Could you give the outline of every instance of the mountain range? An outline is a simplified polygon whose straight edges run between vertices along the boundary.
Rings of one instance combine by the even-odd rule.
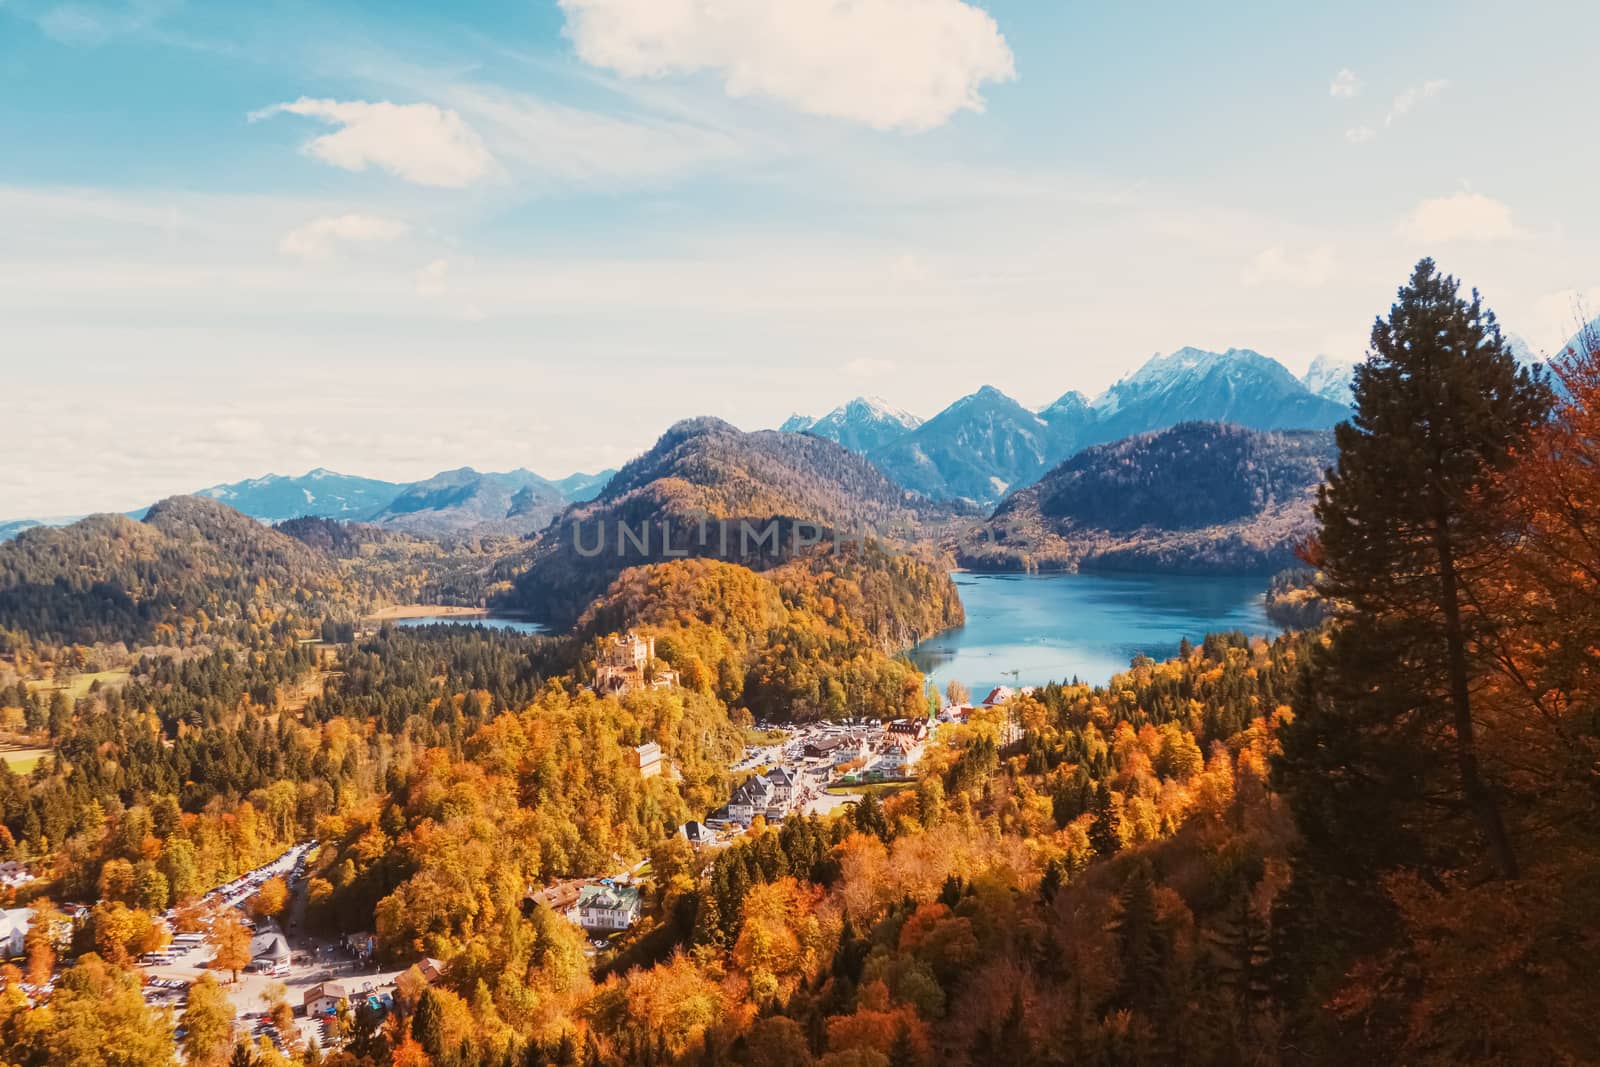
[[[566,505],[593,500],[615,472],[579,473],[557,480],[548,480],[524,468],[499,474],[463,467],[414,482],[400,483],[338,473],[321,467],[299,476],[269,475],[200,489],[193,495],[218,501],[243,514],[269,524],[302,517],[329,518],[374,524],[387,529],[431,537],[473,534],[525,535],[545,527]],[[45,522],[29,519],[0,522],[0,543],[24,530],[37,525],[63,525],[77,517]],[[146,508],[130,514],[136,519],[144,516]]]
[[[1299,380],[1277,361],[1246,348],[1217,353],[1187,346],[1167,356],[1157,356],[1092,400],[1074,390],[1041,409],[1032,410],[990,385],[962,398],[923,424],[878,402],[859,399],[808,425],[793,419],[784,424],[789,431],[827,437],[864,454],[897,484],[934,499],[963,500],[990,506],[1084,448],[1190,421],[1223,422],[1258,430],[1329,428],[1349,416],[1349,366],[1322,358]]]

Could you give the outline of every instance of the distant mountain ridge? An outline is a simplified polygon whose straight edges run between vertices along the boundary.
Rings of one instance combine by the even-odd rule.
[[[523,535],[544,527],[565,505],[592,500],[616,472],[609,469],[592,474],[578,473],[552,481],[524,469],[502,473],[481,473],[466,466],[415,482],[400,483],[343,474],[319,467],[299,476],[269,475],[200,489],[192,495],[215,500],[268,525],[305,517],[372,523],[388,529],[435,537],[468,533]],[[36,525],[63,525],[69,521],[21,519],[0,522],[0,543]],[[144,516],[142,510],[131,513],[135,519]]]
[[[867,453],[870,459],[899,484],[934,499],[962,499],[987,505],[1034,481],[1046,471],[1083,448],[1192,421],[1224,422],[1256,430],[1327,429],[1349,416],[1348,388],[1341,400],[1332,367],[1319,367],[1317,378],[1298,379],[1278,362],[1246,348],[1218,353],[1190,347],[1152,359],[1091,401],[1073,391],[1044,408],[1034,412],[990,385],[960,399],[921,426]],[[1312,390],[1312,381],[1328,395]]]
[[[257,478],[202,489],[193,494],[217,500],[245,514],[269,523],[309,515],[357,520],[366,519],[384,508],[405,489],[405,484],[342,474],[319,467],[297,477],[270,474]]]

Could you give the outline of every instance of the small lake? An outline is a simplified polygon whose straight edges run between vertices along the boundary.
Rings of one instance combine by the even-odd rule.
[[[461,615],[447,616],[425,616],[391,619],[388,624],[403,627],[413,627],[435,625],[466,625],[508,631],[523,634],[541,634],[549,632],[544,625],[526,620],[506,617]]]
[[[967,625],[919,644],[907,655],[940,690],[952,678],[967,684],[977,700],[997,685],[1035,685],[1077,677],[1084,682],[1103,684],[1141,654],[1160,660],[1174,656],[1182,637],[1197,643],[1209,632],[1239,630],[1253,636],[1276,634],[1264,611],[1265,577],[1134,574],[1071,574],[1043,575],[954,573],[953,577],[965,608]]]

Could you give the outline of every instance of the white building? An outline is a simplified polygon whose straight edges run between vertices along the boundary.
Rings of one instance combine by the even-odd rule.
[[[771,787],[772,795],[769,806],[785,814],[792,808],[799,789],[798,776],[782,765],[770,769],[764,777]]]
[[[626,930],[639,920],[641,909],[641,894],[637,887],[601,884],[583,887],[579,894],[578,902],[569,914],[583,928],[593,930]]]
[[[356,992],[346,983],[335,979],[317,984],[306,991],[303,998],[306,1016],[311,1018],[334,1013],[341,1001],[353,1001]]]
[[[22,955],[24,951],[24,941],[34,914],[34,909],[28,908],[0,910],[0,960],[7,959]]]
[[[740,785],[727,804],[728,819],[748,827],[756,815],[765,815],[773,805],[774,789],[773,784],[767,777],[753,776]]]

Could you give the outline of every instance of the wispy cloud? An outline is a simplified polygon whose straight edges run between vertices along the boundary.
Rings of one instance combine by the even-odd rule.
[[[1349,68],[1342,68],[1333,78],[1330,84],[1330,95],[1337,98],[1352,98],[1359,94],[1363,85],[1355,72]]]
[[[283,237],[279,246],[282,253],[310,261],[330,259],[342,243],[390,242],[404,236],[408,231],[407,225],[397,220],[377,216],[360,214],[320,217],[292,230]]]
[[[633,78],[712,71],[732,97],[765,96],[810,114],[853,120],[880,129],[925,130],[943,124],[959,110],[983,110],[982,86],[1015,78],[1014,57],[992,16],[962,0],[856,0],[852,3],[795,3],[771,0],[719,5],[655,0],[559,0],[567,19],[566,32],[584,62]]]
[[[1435,97],[1450,87],[1450,81],[1443,79],[1436,79],[1406,88],[1394,97],[1384,121],[1384,126],[1391,126],[1398,120],[1411,112],[1424,101]]]
[[[396,104],[390,102],[342,101],[304,98],[251,112],[249,119],[252,123],[285,113],[318,119],[340,129],[307,142],[303,151],[341,169],[358,172],[375,165],[415,184],[437,187],[462,188],[489,175],[494,160],[475,131],[455,112],[426,103]]]
[[[1368,126],[1363,125],[1347,129],[1345,135],[1346,140],[1352,144],[1360,144],[1368,142],[1376,138],[1376,131]]]
[[[456,87],[445,91],[448,101],[467,115],[499,158],[520,176],[585,187],[622,181],[657,179],[728,162],[745,154],[747,148],[737,133],[717,127],[635,112],[610,114],[558,104],[528,94],[477,87]]]
[[[128,0],[121,2],[88,3],[72,2],[49,5],[36,10],[32,17],[43,33],[60,43],[78,46],[96,46],[123,35],[142,31],[151,27],[178,5],[172,0]]]

